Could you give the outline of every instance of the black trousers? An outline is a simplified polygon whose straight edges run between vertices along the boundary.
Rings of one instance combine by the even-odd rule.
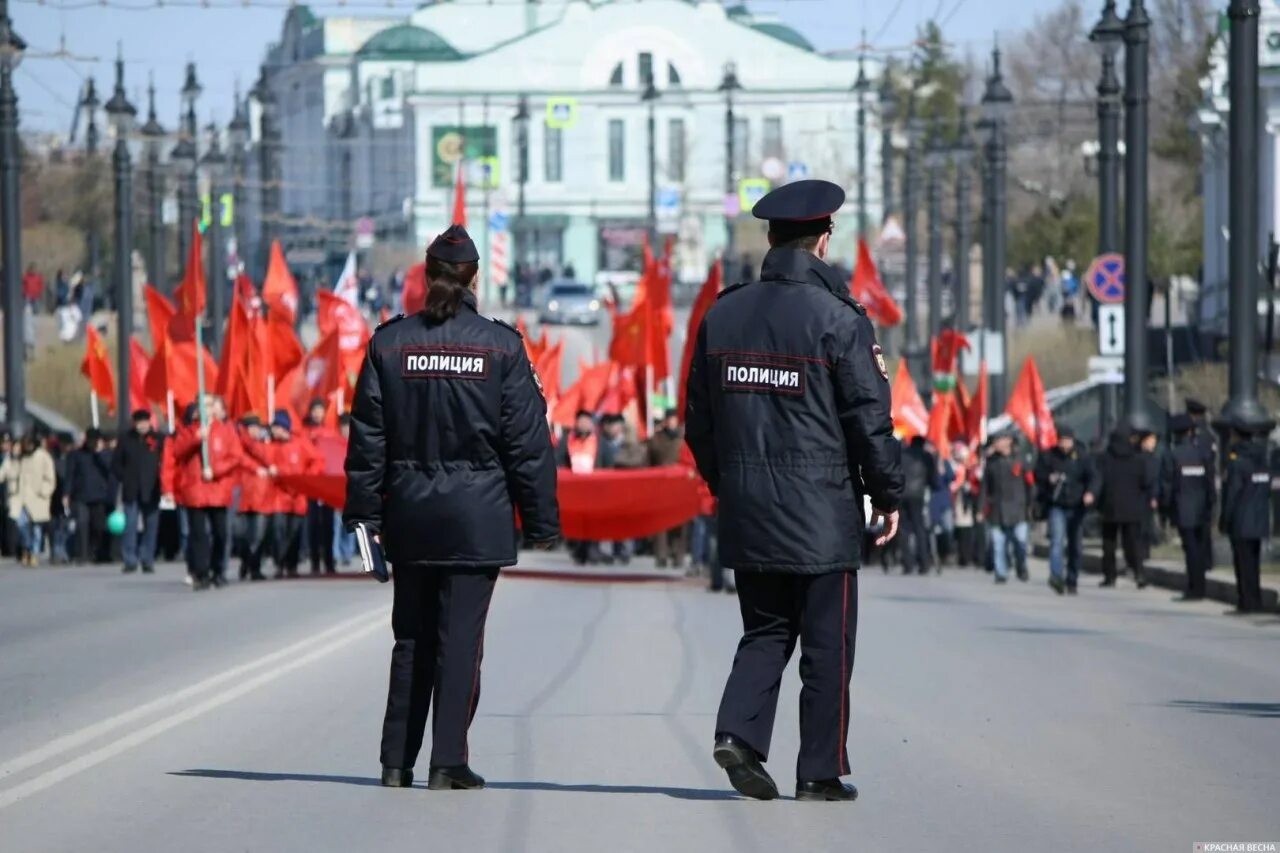
[[[192,576],[197,580],[209,581],[215,578],[222,578],[225,574],[225,563],[228,528],[227,511],[225,507],[188,508],[190,557],[189,566]]]
[[[1123,523],[1113,522],[1103,522],[1102,529],[1103,558],[1102,563],[1104,578],[1110,581],[1116,580],[1116,553],[1117,539],[1120,540],[1126,567],[1138,575],[1142,570],[1145,552],[1144,527],[1142,522]]]
[[[931,566],[930,541],[924,498],[909,497],[903,499],[900,508],[900,520],[901,554],[904,571],[909,574],[915,571],[922,573],[927,572]]]
[[[1199,526],[1178,528],[1184,553],[1187,576],[1187,583],[1185,594],[1192,597],[1204,597],[1206,572],[1212,568],[1211,526],[1207,523]]]
[[[74,559],[94,563],[103,563],[109,560],[110,543],[107,536],[106,523],[109,508],[106,504],[96,503],[89,504],[75,503],[72,507],[76,524],[76,548]]]
[[[1256,612],[1262,609],[1262,598],[1260,582],[1260,566],[1261,540],[1232,538],[1231,542],[1238,593],[1237,609],[1242,612]]]
[[[308,548],[312,573],[319,573],[322,561],[326,572],[333,574],[336,570],[333,546],[334,530],[334,512],[332,508],[317,501],[308,501],[306,523],[308,534]]]
[[[428,710],[432,709],[431,766],[457,766],[468,762],[467,733],[479,701],[485,623],[499,569],[447,569],[409,566],[395,568],[392,624],[395,640],[391,662],[389,691],[381,745],[381,764],[386,767],[413,769],[423,742]]]
[[[301,532],[304,521],[304,516],[285,513],[276,513],[271,516],[269,538],[271,553],[277,576],[284,573],[296,576],[299,561],[301,542]]]
[[[980,531],[977,525],[965,527],[956,527],[955,534],[957,549],[957,560],[960,567],[972,566],[976,567],[982,565],[984,554],[984,550],[980,536]]]
[[[260,575],[265,546],[267,539],[269,516],[259,513],[248,513],[242,512],[237,515],[238,531],[238,550],[241,562],[239,575],[241,579]]]
[[[744,631],[720,705],[716,725],[717,734],[732,734],[753,748],[767,761],[783,672],[799,640],[801,648],[800,747],[797,763],[797,780],[816,781],[839,777],[850,772],[846,746],[849,717],[849,685],[854,658],[858,600],[856,571],[803,575],[738,571],[736,577]]]

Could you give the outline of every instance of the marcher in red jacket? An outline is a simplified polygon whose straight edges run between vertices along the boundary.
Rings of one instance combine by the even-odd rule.
[[[274,509],[273,488],[269,472],[270,465],[269,434],[256,414],[248,414],[241,419],[238,433],[244,452],[244,459],[239,471],[239,493],[238,514],[239,524],[238,549],[240,556],[240,580],[263,580],[261,566],[264,553],[268,546],[268,530]]]
[[[333,574],[336,570],[334,548],[334,512],[332,508],[318,501],[309,500],[306,509],[306,531],[311,573],[318,574],[322,563],[326,573]],[[324,399],[318,398],[311,401],[304,431],[308,440],[314,443],[319,436],[334,435],[333,429],[325,424],[328,405]]]
[[[292,577],[297,575],[302,524],[308,513],[307,498],[276,482],[273,489],[274,512],[272,526],[274,534],[275,560],[278,576],[282,571]],[[288,412],[277,412],[272,422],[269,456],[271,460],[270,474],[274,478],[284,475],[319,473],[321,465],[320,457],[307,437],[293,433],[292,421]],[[318,574],[318,568],[313,559],[312,574]]]
[[[190,561],[195,590],[226,585],[225,570],[227,552],[227,511],[232,502],[237,476],[245,455],[234,427],[226,421],[226,411],[219,397],[206,396],[205,423],[180,433],[175,443],[174,459],[183,476],[183,496],[177,500],[188,508],[190,547]],[[207,465],[202,445],[207,446]]]

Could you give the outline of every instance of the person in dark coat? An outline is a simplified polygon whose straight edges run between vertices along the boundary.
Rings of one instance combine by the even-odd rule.
[[[1192,421],[1193,431],[1193,441],[1204,450],[1208,451],[1212,455],[1214,462],[1214,470],[1217,471],[1218,449],[1217,436],[1208,421],[1208,408],[1206,404],[1195,398],[1188,397],[1184,399],[1185,411]]]
[[[1116,582],[1116,548],[1118,539],[1122,547],[1126,566],[1132,572],[1139,589],[1147,584],[1143,567],[1145,552],[1143,541],[1144,519],[1151,510],[1151,501],[1155,490],[1150,467],[1137,445],[1137,437],[1127,425],[1121,424],[1112,434],[1107,448],[1099,462],[1099,487],[1098,504],[1102,522],[1103,558],[1103,587],[1114,587]]]
[[[1017,578],[1024,582],[1028,579],[1027,560],[1030,510],[1032,498],[1033,473],[1022,461],[1014,456],[1012,437],[1006,433],[995,437],[982,482],[982,501],[994,563],[994,579],[996,583],[1006,583],[1008,579],[1008,547],[1012,543]]]
[[[895,536],[903,483],[899,444],[893,437],[887,368],[865,309],[849,296],[848,282],[825,263],[833,227],[831,215],[844,201],[844,191],[829,182],[806,180],[786,184],[763,197],[752,213],[769,221],[769,249],[759,279],[724,289],[696,333],[687,385],[686,436],[698,469],[719,504],[719,558],[736,576],[744,631],[717,715],[713,756],[738,792],[759,799],[775,799],[779,789],[761,764],[768,757],[782,674],[798,642],[801,648],[801,724],[796,793],[803,800],[851,801],[858,793],[839,779],[849,772],[847,749],[848,696],[857,620],[857,570],[862,560],[865,497],[887,523],[877,545]]]
[[[648,462],[650,466],[662,466],[673,465],[679,462],[681,450],[685,443],[678,412],[671,408],[665,412],[663,418],[647,441]],[[682,569],[688,550],[688,525],[681,525],[655,536],[654,547],[657,568],[664,568],[669,565],[675,569]]]
[[[935,476],[937,463],[927,449],[924,437],[915,435],[902,452],[902,467],[904,479],[903,497],[900,509],[901,537],[899,547],[904,574],[927,574],[933,566],[929,538],[928,503],[931,485]]]
[[[1182,601],[1197,601],[1205,597],[1205,575],[1213,563],[1211,531],[1216,494],[1213,451],[1197,439],[1193,420],[1185,413],[1170,418],[1170,430],[1174,437],[1174,444],[1167,459],[1166,473],[1163,479],[1168,485],[1166,512],[1179,533],[1185,558],[1187,582]]]
[[[132,415],[134,430],[123,436],[113,455],[113,472],[121,487],[121,499],[125,516],[125,529],[122,536],[123,573],[132,573],[140,567],[143,573],[153,573],[159,526],[159,507],[162,491],[160,481],[161,465],[165,436],[153,429],[151,411],[139,408]],[[139,546],[139,520],[144,525]]]
[[[464,227],[454,225],[438,237],[427,250],[428,301],[422,313],[387,321],[371,337],[357,385],[346,460],[347,488],[344,519],[349,527],[359,524],[379,537],[394,571],[393,631],[395,638],[381,748],[382,785],[409,787],[430,710],[433,727],[429,789],[481,789],[485,781],[468,767],[467,731],[477,708],[485,621],[500,568],[517,563],[517,509],[526,543],[549,549],[560,537],[555,461],[546,419],[547,409],[518,331],[477,314],[478,251]]]
[[[1050,539],[1050,587],[1059,594],[1076,594],[1082,559],[1082,528],[1086,511],[1094,502],[1093,470],[1091,460],[1076,444],[1074,433],[1065,426],[1058,429],[1058,444],[1040,456],[1035,473],[1039,501],[1046,510]]]
[[[1232,439],[1227,455],[1220,523],[1220,532],[1229,537],[1231,542],[1238,597],[1235,613],[1243,615],[1258,612],[1262,607],[1260,576],[1261,544],[1269,535],[1269,516],[1267,504],[1271,478],[1267,462],[1265,436],[1272,424],[1231,423]]]
[[[68,475],[65,496],[76,524],[76,539],[75,562],[82,563],[88,561],[99,563],[108,562],[110,544],[106,529],[106,519],[115,503],[116,487],[112,469],[112,457],[104,448],[101,433],[94,428],[86,432],[82,446],[71,454],[68,461]]]

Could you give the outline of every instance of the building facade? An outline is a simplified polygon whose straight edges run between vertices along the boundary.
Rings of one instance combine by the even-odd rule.
[[[760,245],[759,230],[744,210],[766,188],[807,175],[835,180],[849,192],[836,254],[852,260],[856,233],[857,135],[856,55],[824,55],[786,25],[708,0],[561,0],[492,4],[487,0],[438,0],[402,19],[318,18],[300,6],[287,13],[281,41],[268,52],[266,76],[280,113],[283,239],[296,257],[346,253],[357,219],[379,239],[422,247],[449,222],[459,170],[465,187],[468,225],[481,248],[485,273],[494,244],[504,240],[515,263],[592,282],[636,275],[643,238],[651,226],[676,240],[676,268],[683,278],[700,279],[734,227],[738,245]],[[880,221],[879,124],[872,94],[866,105],[868,221]],[[875,84],[880,65],[868,58],[865,71]]]

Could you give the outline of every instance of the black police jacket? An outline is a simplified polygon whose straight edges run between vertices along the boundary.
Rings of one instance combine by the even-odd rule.
[[[1125,524],[1142,522],[1151,512],[1150,503],[1157,493],[1157,484],[1153,480],[1153,472],[1148,462],[1148,457],[1130,442],[1127,434],[1113,434],[1108,447],[1098,461],[1099,485],[1098,505],[1102,521],[1110,523]]]
[[[1056,446],[1040,455],[1035,472],[1038,500],[1043,506],[1071,509],[1082,508],[1084,495],[1094,490],[1092,464],[1090,458],[1076,446],[1068,454]]]
[[[817,257],[806,251],[774,248],[764,259],[761,281],[728,287],[709,311],[698,332],[688,379],[686,438],[700,472],[719,501],[720,557],[730,569],[798,573],[820,573],[859,568],[864,527],[863,495],[884,512],[897,509],[904,488],[899,445],[892,433],[889,384],[872,326],[861,307],[848,296],[847,283]]]
[[[518,508],[525,536],[533,542],[553,540],[560,536],[554,457],[546,419],[546,406],[518,332],[477,314],[470,296],[457,316],[434,326],[421,314],[394,320],[377,329],[369,344],[355,394],[345,468],[348,481],[344,518],[348,524],[363,522],[381,533],[386,556],[393,563],[444,567],[509,566],[516,562],[516,531],[513,508]]]
[[[1242,441],[1234,445],[1228,453],[1222,499],[1220,531],[1233,539],[1260,540],[1269,537],[1270,491],[1270,475],[1266,458],[1266,449],[1262,444],[1252,441]]]
[[[1167,473],[1164,479],[1168,485],[1168,515],[1174,525],[1182,529],[1198,527],[1211,524],[1216,495],[1216,476],[1213,451],[1208,445],[1190,436],[1176,443],[1167,456]]]

